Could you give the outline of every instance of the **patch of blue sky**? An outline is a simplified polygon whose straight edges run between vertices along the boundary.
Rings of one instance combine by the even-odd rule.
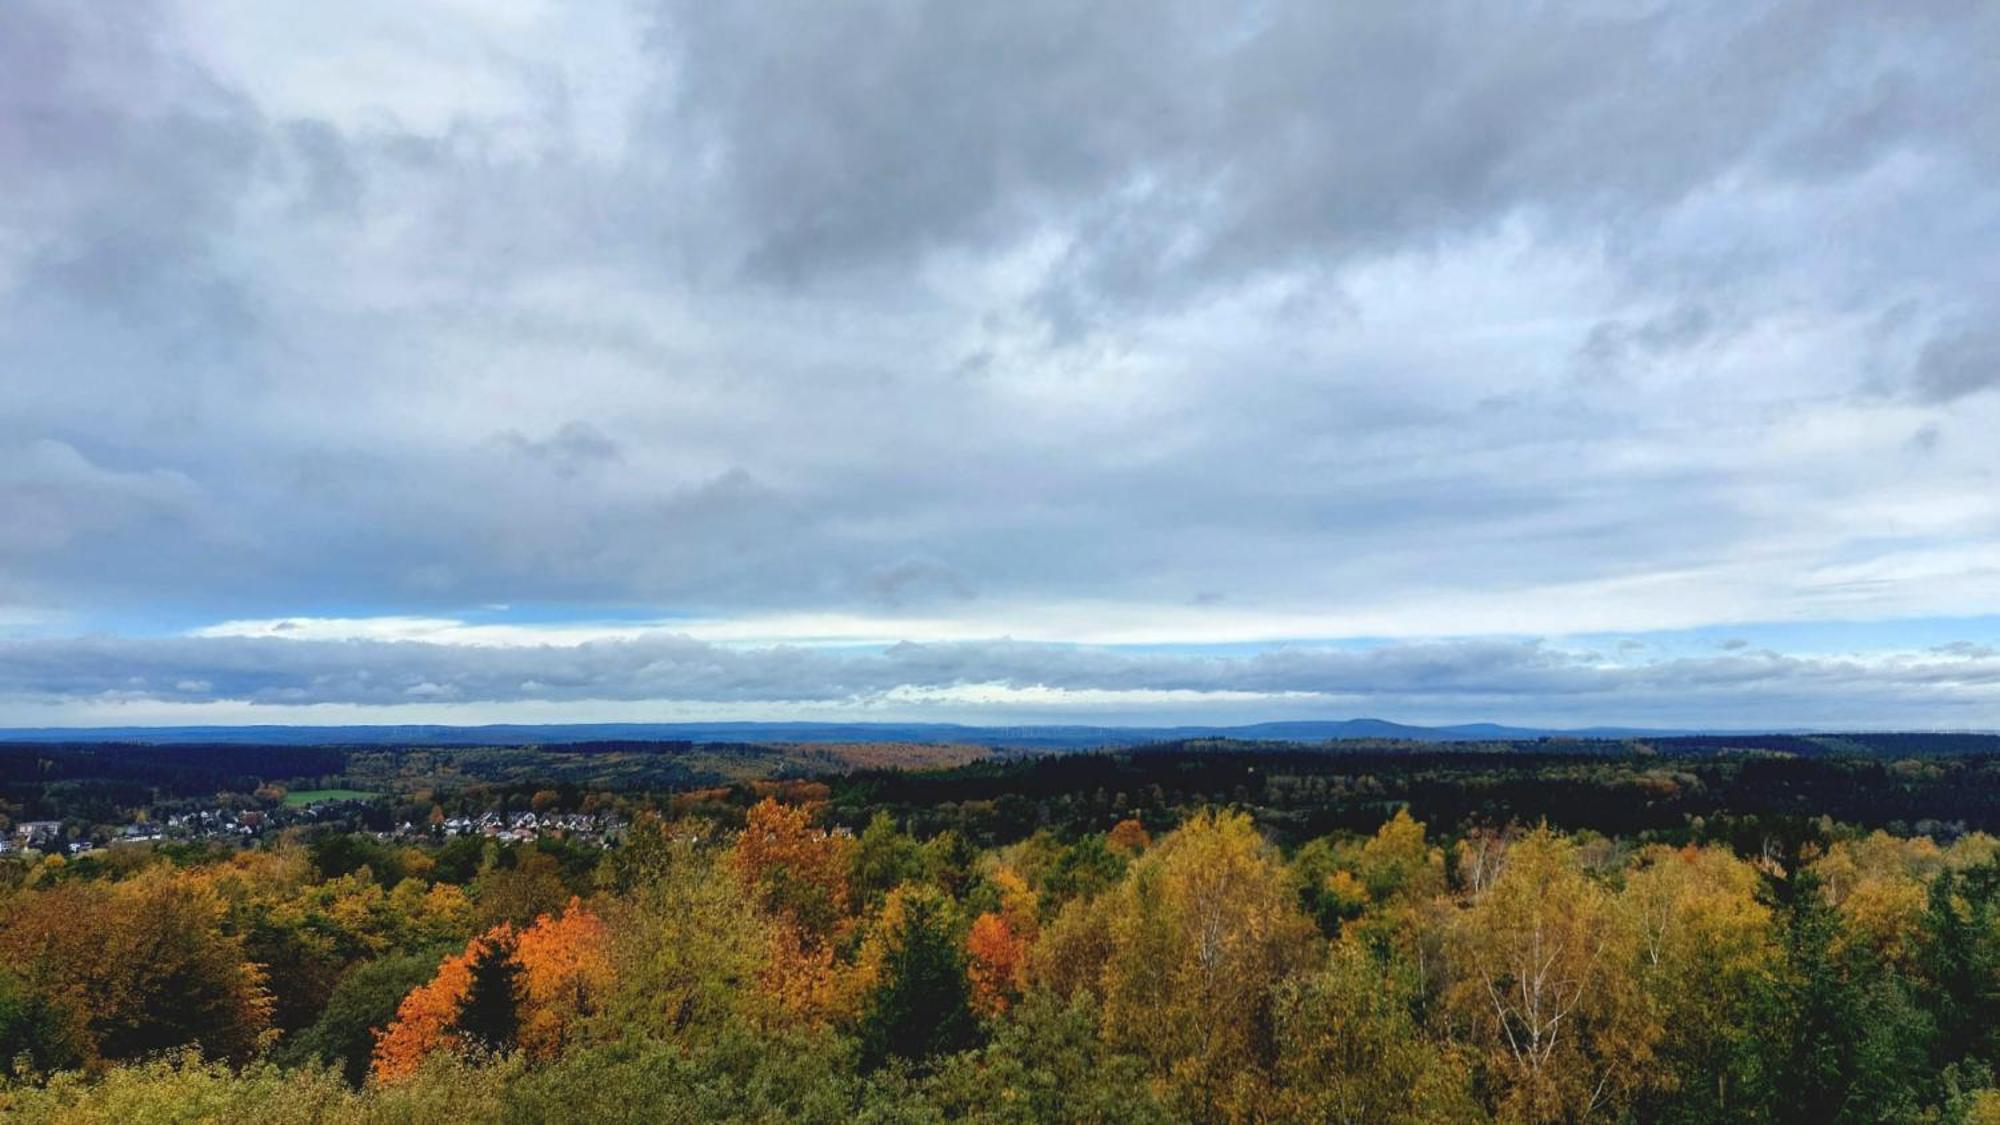
[[[693,621],[701,619],[692,613],[633,605],[603,605],[511,602],[502,604],[493,603],[441,610],[437,615],[476,624],[551,625],[613,624],[620,625],[671,624],[678,621]],[[363,616],[359,614],[329,614],[326,616]]]
[[[2000,647],[2000,616],[1980,616],[1911,618],[1870,621],[1802,621],[1743,623],[1658,631],[1575,635],[1550,639],[1566,648],[1589,649],[1638,660],[1684,657],[1709,657],[1732,651],[1769,651],[1796,656],[1825,656],[1934,650],[1960,644]]]
[[[1407,643],[1407,639],[1368,636],[1216,642],[1154,642],[1119,644],[1068,646],[1107,649],[1136,654],[1179,656],[1205,656],[1239,658],[1277,650],[1302,648],[1364,651],[1386,645]]]
[[[1681,629],[1553,635],[1517,634],[1448,635],[1429,638],[1361,636],[1208,643],[1157,642],[1101,646],[1134,653],[1238,658],[1285,648],[1303,648],[1359,651],[1410,644],[1414,640],[1455,641],[1478,640],[1525,642],[1540,640],[1565,650],[1598,652],[1610,657],[1641,661],[1685,657],[1710,657],[1734,651],[1770,651],[1799,657],[1940,650],[1957,644],[2000,648],[2000,615],[1987,615],[1856,621],[1792,621],[1715,624]]]

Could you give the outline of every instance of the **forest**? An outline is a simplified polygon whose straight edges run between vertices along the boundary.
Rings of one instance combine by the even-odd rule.
[[[236,748],[0,751],[6,826],[59,824],[55,840],[0,856],[0,1116],[26,1121],[1045,1121],[2000,1122],[2000,761],[1984,743],[1287,746],[1194,742],[1090,754],[1007,756],[951,751],[898,770],[891,752],[728,754],[744,771],[656,782],[534,770],[534,754],[298,748],[261,760]],[[121,821],[212,803],[269,816],[253,831],[97,845]],[[457,832],[448,825],[530,809],[549,826],[614,815],[616,832]],[[611,745],[566,753],[565,762],[691,754]],[[287,821],[287,795],[332,794]]]

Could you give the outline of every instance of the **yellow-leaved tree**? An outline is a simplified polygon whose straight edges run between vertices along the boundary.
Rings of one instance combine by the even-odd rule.
[[[1661,1086],[1701,1085],[1681,1093],[1682,1107],[1698,1106],[1706,1117],[1726,1119],[1739,1113],[1741,1089],[1757,1079],[1760,1054],[1753,1038],[1774,1021],[1783,962],[1770,909],[1757,900],[1758,870],[1723,847],[1645,848],[1619,896],[1618,905],[1637,935],[1636,975],[1659,1014],[1664,1036],[1657,1045]]]
[[[1505,1119],[1524,1121],[1578,1120],[1616,1108],[1658,1078],[1651,1059],[1661,1032],[1658,1016],[1639,988],[1634,968],[1639,934],[1616,909],[1610,892],[1582,871],[1574,843],[1543,827],[1513,842],[1489,884],[1456,919],[1451,937],[1453,981],[1445,993],[1448,1009],[1482,1055],[1488,1087],[1496,1092],[1494,1109]]]
[[[1316,944],[1315,929],[1299,908],[1290,875],[1246,814],[1203,812],[1192,817],[1134,864],[1124,883],[1108,896],[1106,916],[1109,949],[1102,976],[1104,1030],[1108,1040],[1147,1058],[1190,1112],[1204,1117],[1249,1115],[1262,1097],[1271,1051],[1267,1033],[1273,987],[1290,972],[1308,963]]]
[[[1381,962],[1360,940],[1336,942],[1326,965],[1317,972],[1295,976],[1279,986],[1274,1013],[1277,1062],[1273,1109],[1276,1119],[1364,1125],[1379,1122],[1427,1123],[1473,1121],[1481,1118],[1460,1050],[1431,1036],[1412,1016],[1415,971]]]

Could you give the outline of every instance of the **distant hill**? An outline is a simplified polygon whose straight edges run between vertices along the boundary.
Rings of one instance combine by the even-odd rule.
[[[1349,720],[1276,722],[1231,726],[1122,727],[1077,725],[980,726],[936,723],[823,723],[785,722],[439,725],[295,726],[288,725],[55,728],[0,728],[0,742],[123,742],[157,744],[516,746],[615,741],[669,741],[693,743],[846,743],[881,742],[969,744],[1020,750],[1058,750],[1124,746],[1207,738],[1259,741],[1313,742],[1359,739],[1386,739],[1428,742],[1471,741],[1521,741],[1548,738],[1672,737],[1703,732],[1617,728],[1559,729],[1515,727],[1484,723],[1430,727],[1367,718]]]

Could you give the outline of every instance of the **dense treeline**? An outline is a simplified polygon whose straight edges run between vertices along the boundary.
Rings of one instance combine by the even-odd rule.
[[[245,849],[117,849],[87,866],[52,857],[9,860],[0,892],[0,1111],[27,1121],[842,1120],[1151,1121],[2000,1121],[2000,841],[1975,831],[1940,840],[1818,822],[1813,838],[1661,842],[1516,824],[1435,830],[1400,809],[1357,831],[1279,841],[1245,810],[1105,817],[1103,831],[1034,830],[995,846],[860,801],[902,783],[862,776],[849,785],[771,784],[746,811],[724,790],[665,804],[612,849],[462,838],[422,847],[333,832]],[[1216,783],[1188,765],[1188,790]]]
[[[1168,824],[1207,804],[1232,804],[1252,810],[1265,830],[1288,845],[1337,831],[1367,831],[1397,808],[1410,807],[1432,823],[1449,828],[1546,820],[1559,827],[1672,841],[1727,839],[1749,849],[1774,836],[1787,847],[1817,841],[1822,818],[1909,834],[2000,829],[2000,756],[1888,758],[1861,755],[1793,756],[1751,752],[1694,757],[1521,748],[1452,748],[1410,743],[1391,749],[1195,743],[1126,751],[1053,756],[932,771],[861,771],[831,779],[836,816],[855,826],[883,807],[927,833],[951,829],[982,843],[1008,843],[1043,827],[1084,831],[1130,814],[1153,826]]]
[[[337,747],[246,747],[226,745],[187,745],[168,748],[123,744],[0,744],[0,816],[10,812],[22,820],[43,817],[111,818],[162,799],[208,796],[221,792],[251,792],[270,778],[307,777],[341,773],[349,760],[346,751]]]
[[[782,744],[599,741],[538,746],[308,746],[241,744],[0,743],[0,821],[53,818],[114,825],[129,822],[136,813],[212,801],[219,793],[246,796],[261,790],[343,788],[447,802],[469,795],[471,799],[525,797],[544,790],[634,793],[747,783],[765,778],[830,774],[856,768],[949,766],[1006,752],[967,746],[890,743],[842,744]]]
[[[1686,832],[1697,817],[1713,832],[1788,833],[1821,817],[1905,832],[2000,831],[2000,739],[1989,735],[1869,734],[1863,735],[1692,737],[1643,741],[1546,740],[1524,743],[1437,743],[1360,740],[1320,745],[1195,741],[1105,752],[1026,755],[970,747],[873,744],[795,746],[617,742],[544,747],[351,747],[0,745],[0,820],[64,819],[101,837],[143,813],[214,805],[220,793],[246,808],[284,791],[347,788],[386,798],[372,809],[355,809],[353,826],[377,831],[427,816],[433,803],[452,814],[525,809],[538,793],[558,793],[561,808],[631,806],[647,794],[733,786],[738,817],[755,780],[776,777],[826,777],[835,784],[833,817],[857,829],[877,807],[887,807],[926,835],[949,828],[987,845],[1012,842],[1040,829],[1091,831],[1129,813],[1157,827],[1210,803],[1253,807],[1260,825],[1288,844],[1336,831],[1366,831],[1395,808],[1408,806],[1443,828],[1521,820],[1622,835]]]

